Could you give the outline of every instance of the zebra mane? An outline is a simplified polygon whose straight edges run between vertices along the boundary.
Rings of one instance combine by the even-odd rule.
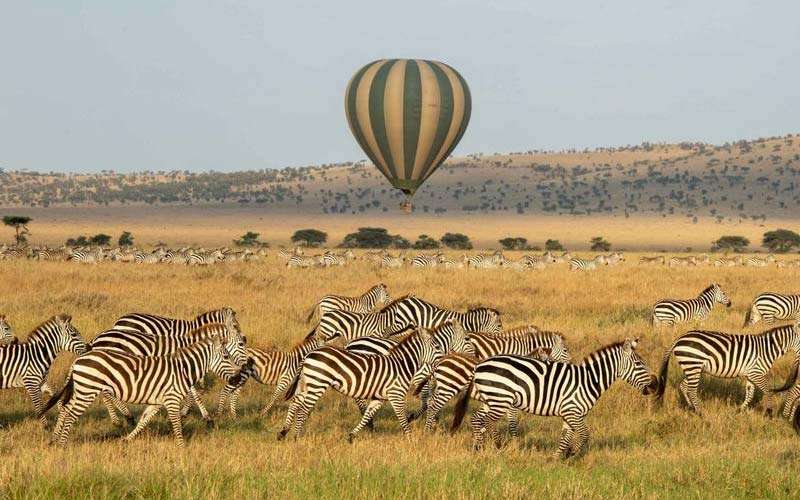
[[[71,321],[71,316],[66,314],[58,314],[60,315],[55,315],[43,322],[33,329],[31,331],[27,337],[23,342],[29,342],[37,339],[41,337],[45,334],[47,327],[51,326],[56,323],[57,320],[59,320],[67,322]]]
[[[714,289],[714,288],[719,286],[720,285],[716,283],[712,283],[712,284],[705,288],[699,295],[702,295]]]
[[[392,301],[383,307],[381,310],[382,311],[386,310],[400,302],[411,298],[416,298],[417,300],[421,300],[414,295],[414,293],[410,293],[403,296],[397,298]]]
[[[499,338],[509,338],[540,334],[557,334],[557,332],[547,332],[540,330],[536,325],[524,325],[526,326],[516,327],[509,330],[505,330],[501,332],[480,332],[483,335]]]
[[[414,339],[419,337],[420,330],[414,327],[410,332],[406,333],[397,340],[397,344],[390,348],[387,354],[393,352],[397,350],[402,346],[404,346],[409,343]]]
[[[467,309],[467,313],[472,313],[482,311],[489,311],[494,313],[499,316],[501,315],[500,311],[494,308],[486,307],[474,307]]]
[[[618,341],[604,346],[590,353],[584,358],[581,361],[578,365],[583,366],[599,359],[605,354],[623,346],[624,346],[625,342],[624,340],[622,341]]]

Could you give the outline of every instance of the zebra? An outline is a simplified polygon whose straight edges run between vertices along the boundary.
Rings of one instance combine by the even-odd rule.
[[[765,414],[772,415],[772,393],[786,391],[792,383],[782,388],[773,390],[768,384],[767,375],[776,359],[790,350],[794,351],[796,360],[800,358],[800,332],[795,325],[787,325],[752,335],[742,334],[741,335],[710,331],[690,331],[677,338],[665,352],[659,373],[657,399],[661,400],[665,391],[670,357],[674,355],[685,376],[679,387],[690,409],[699,414],[700,410],[698,394],[698,387],[702,373],[724,378],[746,378],[745,398],[740,407],[741,411],[747,409],[752,401],[756,387],[765,394]]]
[[[518,271],[523,271],[531,267],[528,262],[524,257],[517,261],[511,260],[503,256],[500,262],[499,267],[506,269],[510,269]]]
[[[162,406],[166,408],[178,446],[184,446],[181,422],[181,412],[182,402],[203,376],[210,371],[233,371],[245,365],[247,361],[245,347],[236,342],[229,351],[230,342],[224,335],[218,334],[166,356],[150,357],[135,356],[114,351],[93,350],[73,362],[67,382],[61,392],[53,396],[41,412],[41,416],[58,401],[63,398],[62,406],[53,434],[53,441],[62,446],[67,442],[72,426],[99,395],[105,393],[110,394],[116,399],[130,403],[148,405],[140,419],[139,424],[125,439],[132,439],[142,430]]]
[[[743,258],[740,256],[732,259],[726,258],[721,257],[714,260],[713,265],[716,267],[735,267],[743,262]]]
[[[19,341],[15,335],[14,336],[14,331],[7,318],[5,314],[0,314],[0,347],[7,345],[13,344],[17,344]]]
[[[551,255],[542,256],[526,255],[522,257],[522,260],[526,266],[533,269],[540,270],[546,268],[548,263],[554,263],[556,258]]]
[[[640,264],[658,264],[665,265],[666,261],[665,256],[641,256],[639,260]]]
[[[794,386],[787,396],[783,410],[783,417],[788,419],[791,422],[793,422],[793,426],[796,432],[800,435],[800,383],[797,383],[798,378],[800,378],[800,364],[797,359],[796,359],[793,365],[793,377],[787,381],[786,385],[794,384]]]
[[[72,250],[67,260],[84,264],[95,264],[102,260],[102,250]]]
[[[222,324],[230,323],[231,327],[238,331],[240,327],[234,310],[230,306],[205,312],[190,320],[177,319],[142,313],[131,313],[121,316],[115,321],[110,330],[117,330],[135,332],[143,334],[161,337],[181,337],[206,325],[215,323]]]
[[[71,323],[72,319],[70,315],[62,314],[52,317],[34,329],[23,342],[7,345],[0,347],[0,388],[24,388],[28,394],[38,415],[42,409],[42,392],[51,392],[47,383],[47,375],[52,364],[60,352],[69,351],[80,356],[89,350],[80,333]],[[42,424],[46,424],[45,417],[39,417]]]
[[[442,255],[440,252],[436,254],[430,255],[419,254],[412,259],[410,263],[411,267],[418,268],[435,268],[439,263],[439,261]]]
[[[605,255],[606,265],[613,266],[621,262],[625,262],[624,254],[621,252],[615,252],[606,256]]]
[[[654,304],[651,320],[653,326],[666,325],[672,326],[676,324],[694,320],[703,321],[708,317],[715,303],[720,303],[731,308],[731,301],[718,283],[712,283],[694,299],[664,299]]]
[[[318,257],[318,262],[320,266],[324,267],[343,266],[347,264],[349,260],[345,255],[339,255],[329,251],[322,254],[324,255]]]
[[[303,360],[309,352],[323,346],[323,343],[317,340],[313,329],[302,341],[288,351],[272,349],[247,348],[248,358],[254,361],[252,378],[263,385],[276,385],[275,390],[267,403],[259,413],[262,417],[267,415],[280,396],[284,394],[295,378]],[[228,382],[220,394],[217,406],[217,415],[222,415],[227,401],[230,414],[235,417],[237,413],[237,404],[239,394],[248,377],[241,377],[236,383]]]
[[[447,270],[464,269],[464,263],[460,261],[454,260],[443,255],[439,257],[439,265]]]
[[[568,262],[572,259],[572,255],[567,251],[565,251],[559,256],[551,256],[552,260],[552,263],[556,264],[559,263],[564,263]]]
[[[344,310],[331,310],[322,315],[315,330],[315,334],[320,341],[327,342],[337,337],[341,337],[346,341],[365,336],[376,336],[383,337],[402,332],[412,323],[408,321],[403,322],[398,319],[397,302],[396,300],[379,311],[368,313],[361,313]]]
[[[572,271],[583,271],[592,270],[596,269],[599,265],[608,265],[608,262],[605,256],[602,255],[598,255],[592,259],[587,260],[578,258],[572,258],[569,262],[571,272]]]
[[[768,324],[772,323],[775,319],[784,320],[795,320],[800,319],[800,295],[792,295],[780,294],[772,292],[766,292],[757,296],[748,310],[745,317],[744,326],[750,326],[762,320]]]
[[[492,269],[498,267],[502,254],[497,254],[489,255],[480,254],[472,256],[464,255],[462,257],[462,261],[466,266],[467,268],[480,269]]]
[[[457,394],[466,388],[471,381],[475,366],[479,360],[499,355],[512,355],[529,356],[541,349],[547,349],[548,357],[561,362],[571,362],[571,356],[561,334],[553,332],[541,332],[534,328],[525,327],[512,335],[501,335],[470,333],[467,338],[471,352],[466,355],[455,355],[445,358],[436,366],[432,375],[434,390],[427,409],[426,431],[432,430],[441,409]]]
[[[315,267],[319,264],[318,260],[314,257],[307,257],[299,255],[292,255],[287,261],[286,268],[306,268]]]
[[[502,324],[500,312],[495,309],[481,307],[469,309],[465,312],[454,311],[442,308],[411,294],[396,300],[383,309],[396,309],[397,323],[402,327],[409,325],[427,328],[435,328],[448,319],[458,321],[467,332],[481,332],[498,333],[502,331]]]
[[[771,262],[775,262],[775,257],[771,254],[764,258],[760,258],[753,256],[745,258],[742,262],[742,265],[752,267],[767,267]]]
[[[156,251],[148,253],[142,252],[135,252],[133,262],[137,264],[155,264],[161,262],[164,258],[168,252]]]
[[[462,422],[470,396],[482,402],[482,406],[472,415],[471,423],[476,449],[482,446],[485,433],[489,430],[496,443],[499,437],[495,423],[509,411],[516,412],[523,411],[543,416],[560,416],[563,422],[557,455],[566,458],[573,454],[581,454],[585,451],[589,434],[586,424],[586,416],[603,393],[620,377],[646,396],[657,390],[657,382],[636,350],[638,339],[626,339],[625,341],[612,344],[592,353],[579,364],[551,362],[516,356],[496,356],[481,362],[476,366],[473,381],[456,405],[452,430],[456,430]]]
[[[673,267],[679,267],[698,266],[697,261],[694,256],[680,257],[674,256],[669,259],[668,263],[668,267],[672,268]]]
[[[371,313],[377,304],[385,305],[391,300],[386,284],[381,283],[372,287],[360,296],[355,297],[335,295],[326,295],[316,303],[307,317],[306,322],[308,323],[313,319],[315,315],[319,318],[325,313],[334,310],[346,310],[361,313]]]
[[[213,265],[223,260],[224,256],[220,250],[216,250],[211,253],[199,253],[193,252],[189,253],[186,264],[191,266],[196,265],[205,266],[209,265]]]
[[[331,387],[343,394],[354,398],[369,401],[359,423],[347,436],[351,443],[356,434],[365,427],[385,401],[389,401],[404,433],[408,435],[410,431],[405,409],[405,398],[410,386],[421,383],[427,377],[431,366],[443,354],[442,347],[438,345],[429,331],[424,328],[408,335],[384,356],[365,355],[329,346],[310,352],[303,362],[296,384],[296,389],[283,426],[278,435],[279,441],[285,437],[294,421],[296,437],[302,435],[304,424],[319,398]]]
[[[301,256],[305,253],[301,247],[295,247],[290,251],[284,248],[280,248],[277,254],[281,259],[288,260],[294,256]]]
[[[406,259],[402,256],[395,257],[390,255],[383,255],[380,259],[379,263],[381,268],[391,268],[389,269],[399,268],[403,267]]]

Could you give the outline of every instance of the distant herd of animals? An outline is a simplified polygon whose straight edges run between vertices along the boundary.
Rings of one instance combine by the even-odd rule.
[[[209,311],[187,321],[138,313],[124,315],[90,341],[84,340],[68,315],[56,315],[35,328],[24,341],[16,339],[9,319],[0,315],[0,388],[25,388],[39,418],[46,427],[48,410],[58,408],[51,441],[64,446],[81,415],[99,397],[114,423],[135,421],[127,404],[147,405],[126,441],[135,438],[164,407],[177,442],[183,446],[182,419],[194,404],[209,423],[212,419],[199,396],[197,385],[210,372],[224,381],[216,413],[236,415],[241,388],[249,380],[276,387],[261,411],[264,416],[282,399],[289,402],[285,421],[277,436],[282,439],[293,429],[299,437],[318,400],[330,388],[355,400],[362,416],[347,436],[350,441],[363,429],[372,427],[375,414],[387,400],[405,435],[411,432],[410,421],[425,416],[425,430],[434,431],[443,406],[457,396],[451,433],[459,429],[471,398],[480,405],[470,418],[474,447],[481,448],[487,436],[499,444],[498,421],[507,416],[510,435],[516,436],[521,413],[561,417],[563,424],[556,454],[564,458],[586,452],[589,433],[585,418],[606,389],[619,379],[659,401],[665,392],[670,358],[674,356],[684,376],[678,387],[690,410],[701,413],[698,389],[701,375],[746,379],[746,389],[742,409],[750,407],[756,388],[764,393],[765,412],[771,415],[773,394],[789,391],[781,414],[800,432],[800,327],[800,295],[765,293],[755,298],[745,318],[746,326],[777,321],[792,322],[754,335],[693,330],[679,336],[665,353],[655,375],[637,351],[638,340],[630,338],[604,346],[577,363],[572,359],[565,335],[528,325],[505,329],[500,312],[487,306],[460,311],[442,308],[411,293],[393,300],[386,285],[379,283],[357,297],[326,295],[316,302],[306,320],[314,327],[289,350],[249,345],[232,308]],[[706,320],[716,304],[730,305],[730,298],[719,284],[712,284],[695,298],[658,300],[651,311],[654,326]],[[48,372],[58,353],[68,351],[77,354],[61,390],[53,391],[47,384]],[[795,355],[791,373],[782,387],[771,388],[768,377],[775,361],[786,353]],[[408,393],[420,395],[421,407],[413,412],[405,411]]]
[[[622,252],[597,255],[588,259],[573,257],[568,251],[558,254],[548,251],[541,254],[527,254],[514,259],[507,258],[501,250],[490,253],[463,254],[460,259],[454,259],[441,252],[416,254],[409,256],[404,253],[394,255],[387,250],[367,250],[359,257],[349,248],[338,252],[330,250],[314,255],[306,255],[303,247],[295,247],[291,249],[280,248],[276,253],[279,258],[285,261],[288,268],[323,268],[348,265],[360,258],[381,268],[401,268],[407,266],[414,268],[469,269],[508,269],[520,271],[545,269],[548,265],[566,263],[572,271],[588,271],[604,266],[613,266],[626,260]],[[221,263],[257,261],[267,257],[267,249],[262,247],[237,250],[225,247],[208,249],[187,247],[172,249],[161,247],[151,250],[143,250],[132,248],[72,247],[20,247],[0,245],[0,260],[27,259],[42,261],[67,261],[90,264],[106,261],[142,264],[179,264],[191,266],[206,266]],[[738,266],[765,267],[773,264],[777,267],[800,267],[800,259],[786,261],[778,260],[771,254],[764,257],[754,256],[717,257],[713,258],[707,255],[697,256],[641,256],[638,263],[649,265],[664,265],[670,267],[701,266],[730,267]]]

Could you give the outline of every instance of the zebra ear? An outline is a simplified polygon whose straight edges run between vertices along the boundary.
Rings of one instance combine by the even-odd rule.
[[[629,338],[624,341],[623,347],[623,351],[626,353],[631,353],[635,345],[635,341]]]

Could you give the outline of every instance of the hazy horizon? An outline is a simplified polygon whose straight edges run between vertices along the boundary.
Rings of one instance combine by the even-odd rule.
[[[400,4],[299,2],[271,7],[255,2],[174,5],[148,0],[134,4],[36,2],[6,6],[0,27],[5,76],[0,82],[0,169],[74,172],[166,170],[234,171],[352,161],[364,158],[346,126],[342,95],[349,78],[362,64],[384,57],[417,57],[445,61],[463,73],[473,95],[473,113],[470,126],[455,154],[612,147],[645,142],[699,141],[717,143],[797,132],[800,103],[797,92],[800,29],[796,24],[800,3],[777,2],[765,5],[746,1],[660,2],[601,5],[591,2],[533,7],[521,0],[489,6],[477,1],[411,1]]]

